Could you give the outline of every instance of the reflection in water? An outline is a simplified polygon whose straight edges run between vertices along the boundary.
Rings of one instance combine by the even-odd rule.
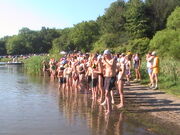
[[[98,104],[95,100],[90,100],[91,94],[81,94],[71,89],[67,90],[62,90],[58,91],[58,85],[56,81],[53,81],[46,77],[36,77],[28,76],[23,73],[23,68],[16,66],[5,66],[0,68],[0,131],[0,135],[92,135],[109,135],[113,134],[120,135],[155,135],[145,130],[142,126],[139,126],[127,120],[127,115],[126,117],[125,112],[113,111],[111,115],[104,116],[104,108]]]
[[[115,111],[110,114],[112,115],[104,115],[104,110],[103,106],[101,106],[94,100],[90,100],[90,94],[78,94],[75,92],[64,90],[60,90],[59,93],[59,110],[67,120],[68,120],[69,124],[78,124],[77,121],[83,121],[91,130],[91,134],[106,135],[116,134],[117,135],[155,135],[151,133],[148,133],[148,132],[137,125],[134,125],[124,120],[125,116],[126,117],[124,113]],[[134,130],[129,130],[129,129],[133,129]]]

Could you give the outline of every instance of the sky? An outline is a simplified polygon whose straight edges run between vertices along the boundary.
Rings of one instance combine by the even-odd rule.
[[[0,37],[9,36],[15,35],[19,33],[17,32],[24,27],[26,27],[32,30],[39,30],[43,27],[62,29],[67,27],[71,27],[75,24],[79,23],[83,21],[96,20],[98,16],[100,16],[104,14],[106,8],[108,8],[112,2],[114,2],[117,0],[0,0]]]

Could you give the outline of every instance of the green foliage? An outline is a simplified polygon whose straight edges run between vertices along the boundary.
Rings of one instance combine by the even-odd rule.
[[[98,24],[94,21],[91,21],[87,22],[82,22],[74,26],[73,28],[67,29],[62,30],[61,35],[60,37],[54,40],[53,41],[53,48],[51,49],[51,53],[59,53],[61,51],[71,51],[75,49],[78,50],[85,51],[83,52],[90,51],[92,48],[92,44],[98,39],[99,33],[99,28]]]
[[[131,39],[145,37],[146,35],[146,31],[148,30],[147,19],[144,14],[144,3],[140,0],[129,0],[131,1],[127,2],[126,6],[126,10],[125,17],[126,18],[125,29],[129,34]]]
[[[138,53],[142,56],[143,56],[147,53],[149,49],[149,45],[150,39],[146,38],[142,38],[138,39],[130,40],[126,46],[126,49],[134,53]]]
[[[12,61],[12,58],[0,58],[0,62],[5,62]]]
[[[26,70],[28,74],[35,74],[33,75],[38,74],[40,75],[42,70],[42,63],[44,60],[47,61],[49,57],[45,56],[34,56],[24,61],[25,63],[25,70]]]
[[[42,62],[44,61],[48,63],[50,59],[51,58],[55,58],[56,62],[57,61],[63,56],[58,54],[53,54],[51,55],[37,56],[33,56],[27,59],[26,59],[23,61],[25,66],[25,69],[28,74],[35,75],[41,75],[42,71]]]
[[[101,31],[102,35],[104,33],[118,33],[120,31],[124,31],[125,17],[124,18],[125,6],[125,2],[123,0],[119,0],[117,1],[112,3],[108,9],[106,9],[106,11],[104,15],[100,17],[98,17],[97,22],[99,24]]]
[[[146,0],[145,3],[146,8],[145,10],[145,14],[148,19],[149,24],[150,28],[148,32],[148,36],[151,37],[157,32],[155,31],[158,31],[164,29],[166,24],[166,20],[167,18],[175,8],[176,6],[180,5],[180,1],[178,0]]]
[[[104,50],[105,49],[115,48],[113,47],[117,46],[119,37],[119,35],[117,34],[112,34],[108,33],[110,34],[105,34],[101,36],[99,40],[93,45],[93,52],[100,51]]]
[[[167,25],[168,29],[165,29],[161,31],[157,32],[153,38],[150,43],[150,47],[152,50],[156,50],[162,55],[160,56],[172,57],[176,59],[180,59],[180,54],[179,56],[180,48],[180,27],[180,17],[179,13],[180,9],[178,6],[173,13],[168,17]]]
[[[72,31],[72,30],[71,28],[67,28],[63,30],[60,32],[61,37],[60,35],[60,37],[53,40],[53,46],[51,50],[50,51],[51,54],[59,54],[60,51],[67,51],[74,50],[75,48],[75,47],[72,42],[72,40],[70,36],[70,35]]]
[[[1,40],[0,41],[0,55],[4,55],[8,52],[6,52],[6,48],[5,41]]]
[[[53,40],[59,37],[60,36],[59,32],[55,29],[51,29],[43,27],[42,28],[40,32],[38,32],[39,38],[38,40],[40,41],[39,48],[40,46],[40,50],[38,50],[42,53],[43,52],[48,53],[50,49],[51,49],[53,44]]]
[[[159,82],[158,84],[160,89],[168,93],[180,96],[180,90],[179,92],[180,86],[180,68],[179,70],[180,65],[180,61],[178,61],[172,58],[168,59],[164,58],[163,60],[160,56],[160,71],[158,79],[159,77]],[[142,82],[140,83],[147,84],[149,82],[149,78],[147,72],[146,62],[145,58],[143,58],[140,71],[141,71],[142,78]]]
[[[25,41],[20,37],[22,36],[17,35],[19,36],[14,36],[8,39],[7,43],[6,44],[7,53],[10,54],[23,54],[28,53],[28,49],[25,45]]]
[[[172,59],[161,59],[160,64],[160,73],[159,78],[160,82],[159,85],[160,83],[160,88],[167,92],[171,94],[179,95],[180,97],[180,90],[179,92],[180,86],[180,71],[179,66],[180,68],[180,61],[174,60],[176,59],[170,58]]]
[[[157,50],[158,53],[162,55],[160,56],[165,56],[172,57],[178,59],[180,59],[180,54],[179,56],[180,48],[180,30],[176,30],[176,31],[174,30],[167,29],[160,31],[156,33],[156,34],[150,42],[150,49],[153,50]]]
[[[7,39],[6,45],[7,53],[10,54],[20,54],[37,53],[47,53],[52,47],[52,40],[58,37],[59,37],[59,33],[54,29],[50,29],[43,27],[41,31],[37,32],[38,31],[33,31],[27,28],[21,28],[23,29],[19,30],[19,34],[15,36],[13,36]]]
[[[175,12],[171,12],[173,13],[168,17],[167,22],[167,28],[177,30],[175,29],[180,29],[180,7],[175,7],[177,8],[173,11]]]
[[[124,53],[128,51],[126,47],[126,44],[122,44],[124,45],[120,45],[114,48],[112,48],[113,52],[117,53],[121,53],[119,54]]]
[[[82,22],[74,26],[74,27],[70,36],[71,36],[72,42],[76,48],[77,50],[86,51],[90,51],[92,47],[93,42],[94,42],[98,39],[99,33],[99,28],[96,22],[94,21],[90,21],[88,22]]]

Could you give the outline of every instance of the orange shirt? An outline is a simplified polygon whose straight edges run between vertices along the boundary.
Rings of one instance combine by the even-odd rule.
[[[153,61],[153,68],[159,68],[159,58],[156,56]]]

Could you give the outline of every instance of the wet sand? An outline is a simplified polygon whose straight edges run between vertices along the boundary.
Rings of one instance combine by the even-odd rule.
[[[142,116],[145,114],[149,115],[150,118],[146,118],[153,123],[160,124],[158,125],[165,129],[173,132],[170,133],[174,134],[178,134],[177,135],[180,133],[180,98],[166,93],[159,90],[154,90],[150,89],[146,86],[141,85],[137,83],[132,83],[132,85],[130,86],[125,86],[125,98],[129,105],[129,109],[126,110],[129,111],[129,112],[139,114],[140,112]]]

